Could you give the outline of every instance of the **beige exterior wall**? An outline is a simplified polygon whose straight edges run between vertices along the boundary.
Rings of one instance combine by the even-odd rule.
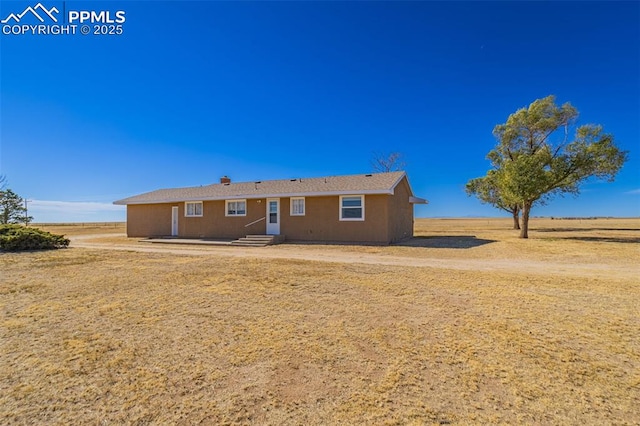
[[[388,197],[389,207],[389,238],[390,242],[395,242],[404,240],[413,236],[414,224],[414,209],[413,204],[409,203],[411,192],[406,176],[396,187],[393,196]]]
[[[224,200],[203,202],[203,217],[184,217],[184,203],[181,203],[180,209],[179,226],[179,236],[191,238],[239,238],[248,234],[264,234],[266,231],[266,225],[264,220],[261,221],[249,227],[244,226],[265,216],[266,207],[264,199],[260,200],[251,199],[246,201],[247,205],[247,216],[226,216],[226,204]]]
[[[172,206],[178,204],[150,204],[146,205],[127,205],[127,236],[132,237],[166,236],[171,235],[171,224]]]
[[[364,195],[365,221],[340,221],[340,196],[305,197],[305,216],[290,216],[290,198],[280,198],[280,231],[288,240],[338,242],[365,242],[386,244],[413,236],[413,205],[409,203],[410,190],[405,177],[396,187],[394,195]],[[130,237],[165,236],[171,235],[171,211],[173,206],[179,206],[178,237],[197,238],[239,238],[248,234],[266,234],[266,220],[262,220],[248,227],[246,225],[266,216],[266,199],[251,199],[247,201],[247,216],[229,217],[225,216],[226,208],[225,201],[203,201],[203,217],[185,217],[185,202],[127,206],[127,232]]]
[[[171,235],[171,218],[173,206],[178,206],[179,210],[178,217],[178,236],[192,238],[237,238],[250,234],[264,234],[267,226],[263,220],[249,227],[244,226],[264,216],[266,209],[264,200],[247,200],[247,216],[225,217],[226,207],[225,200],[221,201],[203,201],[203,217],[185,217],[185,202],[160,204],[132,205],[127,205],[127,236],[132,237],[167,236]]]
[[[290,216],[289,198],[281,198],[281,210],[282,214],[281,227],[281,233],[285,235],[287,240],[315,241],[360,242],[386,243],[389,241],[387,229],[388,219],[388,195],[365,195],[365,221],[340,221],[340,196],[310,197],[305,197],[305,216]]]

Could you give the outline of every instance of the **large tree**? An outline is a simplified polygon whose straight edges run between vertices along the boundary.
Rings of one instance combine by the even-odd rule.
[[[519,218],[520,214],[520,208],[518,204],[509,204],[502,199],[500,191],[497,185],[495,171],[491,170],[486,176],[472,179],[466,184],[465,190],[469,196],[474,195],[483,203],[490,204],[497,208],[510,213],[513,219],[513,229],[520,230],[520,224]]]
[[[493,165],[486,177],[494,184],[500,201],[506,205],[517,205],[522,213],[521,238],[528,238],[528,230],[530,211],[534,204],[545,204],[555,195],[569,193],[577,195],[581,184],[590,178],[613,180],[627,158],[627,152],[621,150],[615,145],[613,136],[604,132],[602,126],[591,124],[583,125],[576,128],[574,137],[570,137],[570,130],[574,127],[579,112],[570,104],[556,105],[554,95],[538,100],[510,115],[506,123],[495,126],[493,133],[498,142],[496,146],[487,156]]]
[[[23,223],[26,225],[34,219],[27,215],[27,211],[24,199],[15,193],[10,188],[5,190],[0,190],[0,224]]]

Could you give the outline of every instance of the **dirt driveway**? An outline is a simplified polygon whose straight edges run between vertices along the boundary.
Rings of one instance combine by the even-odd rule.
[[[196,256],[224,256],[234,258],[283,259],[337,263],[383,265],[477,271],[519,272],[529,274],[582,276],[587,277],[604,277],[635,278],[640,277],[640,266],[614,264],[606,262],[589,263],[577,262],[571,259],[558,258],[551,260],[513,258],[511,259],[417,257],[413,256],[390,255],[385,252],[385,247],[381,247],[378,252],[355,252],[335,246],[329,248],[319,245],[301,245],[287,244],[256,248],[248,247],[189,245],[151,245],[132,240],[121,243],[113,242],[113,237],[125,237],[124,234],[92,234],[72,236],[70,247],[92,249],[130,251],[149,253],[160,253]]]

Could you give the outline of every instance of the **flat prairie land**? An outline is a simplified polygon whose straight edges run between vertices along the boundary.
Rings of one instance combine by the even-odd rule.
[[[561,424],[565,425],[640,424],[640,219],[553,220],[533,218],[529,240],[519,240],[508,219],[417,219],[415,239],[386,247],[338,244],[286,244],[257,249],[233,247],[157,246],[124,237],[122,225],[44,226],[45,230],[66,234],[72,238],[71,248],[59,251],[0,254],[0,424],[258,424],[263,425],[378,424],[396,425],[465,424]]]

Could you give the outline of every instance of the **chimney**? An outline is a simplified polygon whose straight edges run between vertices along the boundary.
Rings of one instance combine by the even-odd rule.
[[[231,183],[231,179],[227,176],[225,175],[220,178],[220,184],[229,184]]]

